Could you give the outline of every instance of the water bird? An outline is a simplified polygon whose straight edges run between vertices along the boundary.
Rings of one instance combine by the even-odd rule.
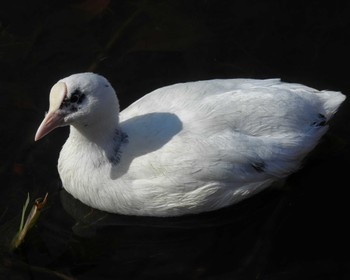
[[[39,140],[57,127],[70,126],[70,134],[59,155],[58,170],[64,188],[73,196],[91,207],[108,212],[130,215],[166,217],[211,211],[236,203],[261,191],[273,183],[297,171],[306,155],[315,147],[328,128],[328,123],[346,97],[340,92],[324,90],[320,91],[300,84],[283,82],[279,79],[219,79],[181,83],[160,88],[144,96],[119,113],[118,97],[107,79],[95,73],[78,73],[60,80],[51,88],[49,109],[35,136],[35,140]]]

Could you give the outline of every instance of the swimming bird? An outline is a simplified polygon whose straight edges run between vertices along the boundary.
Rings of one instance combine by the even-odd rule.
[[[95,73],[79,73],[59,80],[51,89],[49,110],[37,131],[34,140],[38,140],[57,127],[70,125],[70,134],[61,151],[58,162],[58,171],[64,187],[73,197],[94,208],[108,212],[129,215],[169,217],[211,211],[236,203],[261,191],[276,181],[286,177],[297,170],[305,157],[316,145],[327,130],[329,121],[345,98],[342,93],[325,90],[321,91],[299,84],[282,82],[278,79],[219,79],[181,83],[160,88],[142,97],[121,112],[115,91],[107,79]]]

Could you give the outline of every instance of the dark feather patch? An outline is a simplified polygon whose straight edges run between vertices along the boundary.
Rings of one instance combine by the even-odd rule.
[[[261,161],[259,162],[255,162],[250,165],[256,170],[256,171],[260,173],[265,171],[266,166],[265,162]]]
[[[316,127],[325,126],[327,124],[327,120],[325,116],[322,114],[318,114],[318,120],[313,122],[311,125]]]
[[[112,155],[108,157],[108,159],[112,165],[117,165],[120,161],[122,153],[122,152],[120,149],[121,145],[124,144],[128,143],[128,136],[126,133],[122,132],[117,129],[114,136],[113,137],[113,141],[115,144],[115,146]]]
[[[77,112],[80,107],[79,105],[83,102],[86,97],[84,93],[83,94],[80,90],[76,90],[70,95],[70,99],[66,97],[63,101],[60,107],[60,109],[64,109],[69,111],[70,112]]]

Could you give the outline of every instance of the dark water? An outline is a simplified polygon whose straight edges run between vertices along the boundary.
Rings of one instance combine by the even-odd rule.
[[[271,189],[238,205],[214,213],[170,219],[143,218],[112,215],[92,210],[73,199],[61,189],[56,166],[59,151],[67,136],[67,129],[56,130],[37,144],[32,139],[48,105],[48,91],[58,79],[73,73],[92,70],[106,76],[116,88],[123,108],[146,93],[161,86],[179,82],[203,79],[245,77],[258,78],[279,77],[287,81],[303,83],[316,88],[338,90],[347,95],[350,88],[349,69],[350,5],[348,1],[325,3],[317,1],[204,1],[114,1],[100,0],[78,1],[20,1],[3,1],[0,5],[0,179],[0,279],[350,279],[349,180],[349,101],[345,102],[338,113],[327,136],[306,161],[303,169],[289,178],[283,187]],[[28,192],[33,200],[49,191],[49,201],[36,225],[18,250],[10,252],[8,246],[19,226],[21,211]]]

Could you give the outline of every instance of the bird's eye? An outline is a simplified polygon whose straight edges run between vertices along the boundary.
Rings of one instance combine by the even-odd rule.
[[[70,100],[71,103],[75,103],[79,102],[79,101],[81,97],[81,92],[79,90],[75,90],[71,95]]]
[[[72,103],[76,103],[79,99],[78,95],[72,95],[70,99],[71,104]]]
[[[78,100],[79,99],[78,96],[72,96],[70,100],[72,103],[76,103]]]

